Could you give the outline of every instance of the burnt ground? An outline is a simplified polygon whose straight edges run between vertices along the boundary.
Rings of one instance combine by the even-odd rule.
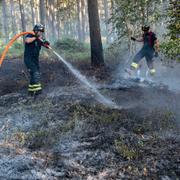
[[[36,98],[28,96],[26,89],[28,82],[28,76],[23,64],[18,60],[14,59],[5,62],[0,70],[0,175],[1,179],[87,179],[91,180],[102,179],[176,179],[180,178],[180,140],[179,135],[180,113],[180,92],[169,91],[166,87],[149,84],[140,84],[136,82],[125,80],[120,78],[114,81],[112,76],[113,68],[93,69],[87,64],[83,63],[75,64],[83,74],[87,75],[90,81],[96,82],[97,86],[102,94],[112,99],[121,109],[114,109],[106,106],[96,101],[96,96],[79,83],[77,79],[73,77],[63,64],[54,60],[52,61],[43,60],[41,63],[42,75],[42,81],[44,88],[43,93]]]

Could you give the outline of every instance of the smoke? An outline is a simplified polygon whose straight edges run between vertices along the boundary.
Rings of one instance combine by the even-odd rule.
[[[133,76],[138,77],[142,79],[143,80],[152,82],[156,85],[159,86],[163,86],[172,91],[179,92],[180,92],[180,70],[179,72],[180,67],[180,63],[173,61],[169,62],[171,63],[166,63],[168,62],[167,59],[164,58],[163,55],[159,55],[159,57],[158,58],[154,58],[154,66],[156,70],[156,75],[153,77],[149,74],[147,65],[145,59],[142,59],[140,63],[140,67],[139,71],[135,72]],[[128,80],[129,76],[125,71],[126,68],[129,68],[131,63],[134,56],[135,55],[132,55],[128,52],[127,52],[122,56],[121,57],[121,62],[118,67],[115,73],[114,78],[118,80],[119,79],[122,77]]]
[[[141,82],[132,80],[131,76],[128,76],[124,69],[129,68],[132,61],[133,56],[127,52],[121,57],[121,62],[114,73],[114,77],[115,81],[112,86],[119,90],[122,87],[127,87],[130,91],[129,95],[133,97],[133,92],[136,93],[136,87],[140,90],[141,96],[135,102],[132,100],[131,104],[135,104],[137,106],[141,106],[150,110],[160,109],[164,112],[172,112],[179,125],[180,121],[180,90],[180,63],[174,61],[168,64],[166,63],[164,58],[162,62],[160,57],[154,60],[154,64],[157,74],[150,80],[149,74],[147,77],[147,72],[148,68],[147,67],[146,60],[142,59],[140,63],[141,64],[140,73],[139,77],[145,80]]]
[[[167,86],[169,90],[180,92],[180,73],[179,68],[180,70],[180,64],[176,62],[171,62],[171,64],[170,65],[166,65],[161,62],[162,61],[157,61],[156,63],[155,61],[155,66],[157,70],[157,74],[155,78],[155,82],[160,83],[161,83]]]
[[[89,82],[85,76],[83,75],[68,62],[60,56],[57,52],[53,50],[53,52],[59,59],[60,60],[63,62],[76,78],[82,83],[95,94],[96,94],[97,98],[98,101],[103,104],[111,108],[119,109],[122,107],[120,107],[114,102],[110,99],[107,97],[106,97],[100,93],[98,89],[97,90],[96,86]]]

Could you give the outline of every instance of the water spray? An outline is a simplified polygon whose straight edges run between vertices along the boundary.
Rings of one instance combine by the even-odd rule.
[[[87,87],[94,93],[97,95],[97,99],[99,102],[112,108],[119,109],[121,108],[118,105],[108,98],[102,95],[93,84],[89,82],[85,76],[83,75],[69,63],[63,58],[55,51],[50,47],[48,48],[52,50],[52,51],[58,58],[60,60],[64,63],[73,74],[76,78],[77,78]]]

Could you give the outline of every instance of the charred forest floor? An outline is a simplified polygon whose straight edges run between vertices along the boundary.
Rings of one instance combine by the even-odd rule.
[[[0,179],[87,179],[91,180],[102,179],[176,179],[180,178],[180,138],[179,134],[180,120],[180,93],[171,91],[165,87],[148,85],[140,86],[139,83],[125,80],[120,78],[116,83],[113,79],[112,74],[115,68],[110,68],[106,67],[99,69],[94,69],[84,62],[74,64],[81,72],[87,76],[90,81],[96,82],[101,93],[110,98],[123,108],[115,109],[104,106],[96,101],[96,96],[83,86],[68,70],[63,64],[55,60],[51,61],[44,60],[41,62],[42,82],[44,88],[43,93],[35,98],[27,95],[28,75],[21,60],[13,59],[4,61],[5,62],[0,70]]]

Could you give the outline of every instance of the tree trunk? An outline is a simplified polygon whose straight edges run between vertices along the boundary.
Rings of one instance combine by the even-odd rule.
[[[69,19],[69,35],[72,39],[74,35],[73,30],[73,23],[71,19]]]
[[[39,23],[40,21],[40,19],[39,14],[40,16],[39,9],[39,0],[35,0],[34,2],[35,16],[35,23]]]
[[[12,31],[15,36],[16,32],[17,32],[15,26],[16,28],[16,18],[13,17],[15,17],[15,13],[14,2],[13,0],[10,0],[10,12],[12,24]]]
[[[86,19],[85,8],[85,1],[83,0],[81,0],[81,12],[82,22],[82,26],[81,30],[82,34],[82,42],[86,41],[85,40],[85,23]]]
[[[23,2],[22,0],[19,0],[19,4],[21,19],[22,31],[26,31],[25,17],[24,9]]]
[[[57,16],[57,29],[58,37],[58,41],[61,37],[61,33],[62,35],[61,30],[61,23],[60,18],[61,17]]]
[[[105,18],[106,32],[106,42],[109,43],[110,42],[109,35],[109,28],[108,21],[109,17],[108,4],[108,0],[103,0],[104,8]]]
[[[19,4],[20,12],[21,19],[22,31],[24,31],[25,33],[26,29],[25,18],[24,8],[22,0],[19,0]],[[23,36],[23,42],[25,40]]]
[[[49,10],[50,20],[49,18],[50,22],[51,29],[50,33],[51,41],[54,42],[56,37],[55,24],[55,14],[54,7],[55,9],[54,4],[54,0],[49,0]]]
[[[46,36],[50,41],[50,30],[51,32],[50,25],[50,15],[49,4],[49,0],[47,0],[46,3]]]
[[[91,62],[92,66],[99,66],[104,65],[104,61],[103,52],[101,36],[100,29],[99,19],[98,10],[98,5],[97,0],[88,0],[88,6],[89,24],[90,32],[91,50]]]
[[[46,16],[46,11],[45,4],[45,0],[40,0],[39,3],[39,9],[40,9],[39,11],[40,15],[39,13],[40,17],[40,23],[45,26]]]
[[[35,24],[35,13],[34,8],[35,10],[34,5],[34,0],[31,0],[30,3],[31,7],[31,11],[32,23],[32,28]]]
[[[4,42],[7,43],[9,39],[8,30],[8,24],[7,9],[6,0],[2,0],[2,7],[3,21],[4,34],[5,38],[4,36]]]
[[[144,25],[145,23],[145,4],[144,6],[142,2],[140,9],[141,11],[142,24]]]
[[[55,39],[59,40],[61,36],[61,21],[59,13],[59,7],[61,3],[60,4],[59,0],[57,0],[55,1],[56,13],[56,17],[55,15],[56,19],[55,17],[56,23],[56,30],[57,38]]]
[[[112,14],[115,8],[115,4],[114,0],[110,0],[111,4],[111,12]]]
[[[80,7],[80,0],[76,0],[77,10],[77,25],[78,39],[80,41],[82,41],[82,37],[81,26],[81,16],[80,12],[81,14]]]

